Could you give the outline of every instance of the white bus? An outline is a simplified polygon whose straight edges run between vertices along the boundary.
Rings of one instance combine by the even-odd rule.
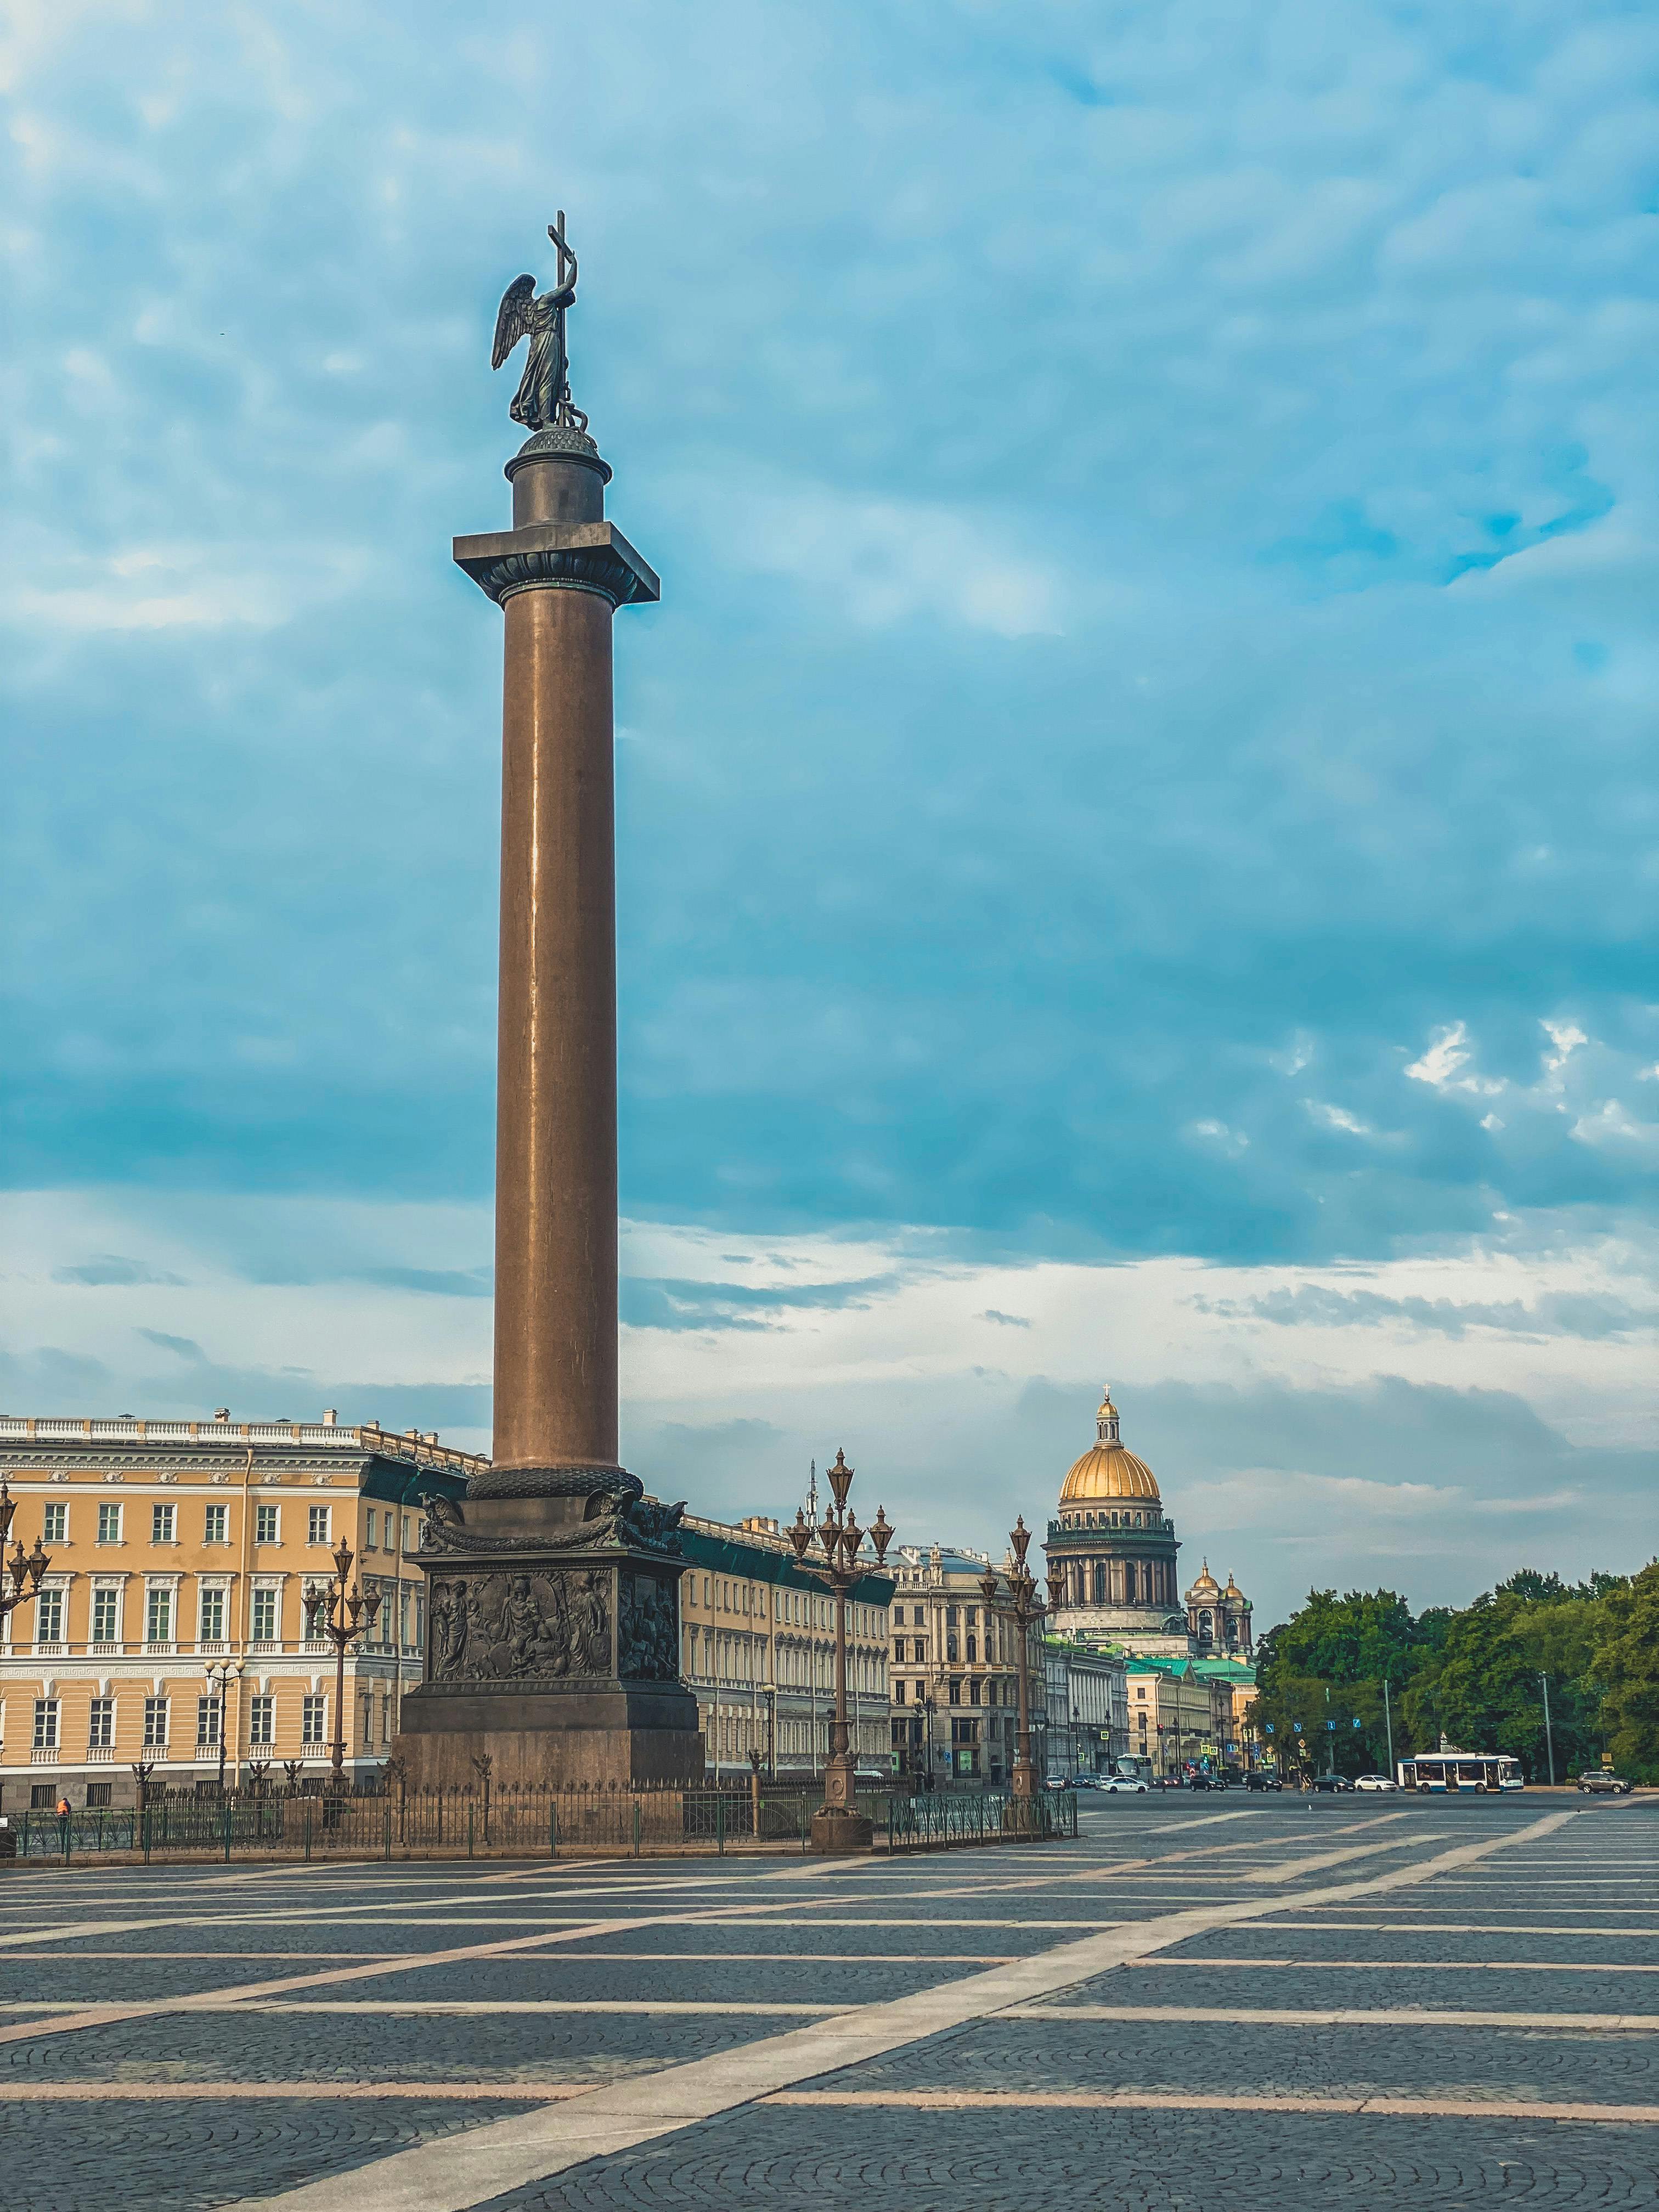
[[[1474,1753],[1449,1747],[1441,1751],[1420,1753],[1398,1762],[1398,1778],[1402,1789],[1431,1792],[1500,1792],[1522,1790],[1526,1780],[1517,1761],[1508,1755]]]

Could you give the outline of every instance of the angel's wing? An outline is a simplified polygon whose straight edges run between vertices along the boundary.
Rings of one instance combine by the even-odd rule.
[[[507,288],[500,304],[492,354],[492,368],[499,369],[520,339],[531,328],[528,310],[535,289],[535,280],[531,275],[521,275]]]

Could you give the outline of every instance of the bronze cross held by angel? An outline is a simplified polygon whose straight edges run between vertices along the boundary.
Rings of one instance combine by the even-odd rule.
[[[500,303],[492,354],[492,368],[499,369],[523,337],[530,341],[526,368],[509,410],[511,417],[535,433],[560,424],[586,432],[587,416],[574,406],[570,393],[564,317],[575,299],[578,263],[564,236],[565,214],[559,210],[556,223],[547,230],[559,257],[556,287],[536,296],[534,276],[522,274],[509,285]]]

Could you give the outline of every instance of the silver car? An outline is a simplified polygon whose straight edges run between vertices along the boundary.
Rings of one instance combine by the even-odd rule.
[[[1148,1785],[1145,1780],[1138,1777],[1118,1774],[1101,1776],[1097,1786],[1102,1790],[1115,1793],[1121,1792],[1147,1794]]]

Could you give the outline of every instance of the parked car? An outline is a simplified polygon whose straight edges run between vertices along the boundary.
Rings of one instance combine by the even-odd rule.
[[[1101,1790],[1110,1793],[1131,1793],[1147,1794],[1149,1784],[1140,1777],[1115,1773],[1099,1777],[1094,1785]]]
[[[1312,1786],[1315,1791],[1328,1794],[1352,1793],[1356,1785],[1346,1777],[1334,1773],[1317,1775],[1314,1779]]]
[[[1282,1779],[1276,1774],[1262,1770],[1253,1770],[1244,1774],[1243,1785],[1246,1790],[1283,1792],[1284,1785]]]
[[[1357,1791],[1377,1793],[1397,1791],[1400,1786],[1397,1781],[1385,1775],[1372,1773],[1356,1777],[1353,1786]]]
[[[1577,1778],[1577,1788],[1583,1794],[1629,1795],[1633,1784],[1607,1769],[1584,1770]]]
[[[1063,1792],[1073,1790],[1078,1785],[1073,1777],[1062,1775],[1048,1777],[1045,1784],[1046,1790],[1052,1792]]]

